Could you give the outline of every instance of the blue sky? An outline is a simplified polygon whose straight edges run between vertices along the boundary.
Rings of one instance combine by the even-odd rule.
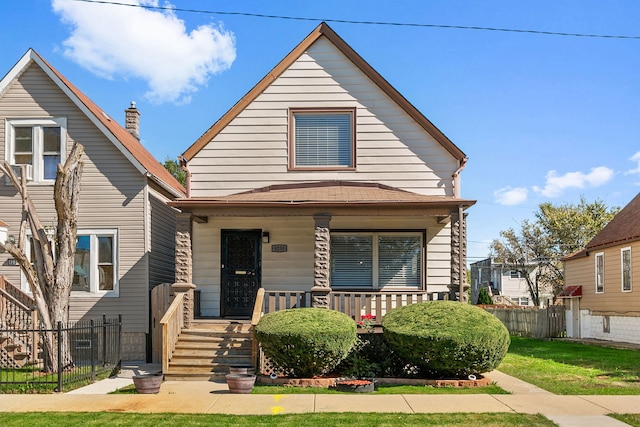
[[[307,2],[253,0],[223,1],[171,0],[173,7],[184,9],[314,18],[310,20],[275,19],[229,14],[154,11],[115,5],[93,4],[71,0],[24,0],[5,4],[0,19],[0,74],[5,74],[31,46],[121,124],[130,101],[135,101],[141,113],[141,141],[161,161],[181,154],[323,19],[485,27],[565,33],[634,36],[628,39],[560,36],[513,32],[390,25],[364,25],[328,21],[333,29],[470,157],[462,176],[462,197],[478,200],[468,211],[469,262],[488,256],[488,243],[502,231],[532,216],[540,203],[577,203],[582,195],[590,202],[598,198],[610,206],[625,206],[640,190],[640,3],[635,0],[606,2],[586,0],[486,1],[367,0]],[[123,2],[165,6],[156,0],[119,0]]]

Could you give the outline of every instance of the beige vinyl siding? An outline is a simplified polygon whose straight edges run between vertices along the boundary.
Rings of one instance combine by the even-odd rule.
[[[165,204],[168,200],[153,190],[149,190],[149,216],[151,233],[150,238],[149,265],[149,286],[152,287],[162,283],[175,283],[175,241],[176,223],[175,210]]]
[[[96,318],[105,314],[109,316],[123,314],[124,332],[146,332],[148,325],[148,262],[145,250],[144,190],[147,180],[133,166],[44,73],[38,66],[32,65],[7,90],[0,100],[0,153],[5,154],[5,119],[63,117],[67,119],[67,153],[75,141],[81,142],[85,150],[82,183],[79,206],[78,230],[117,229],[119,297],[91,295],[80,297],[73,295],[70,306],[70,317],[72,321],[84,318]],[[20,200],[12,186],[5,185],[3,178],[0,183],[0,217],[10,225],[10,233],[17,234],[20,218]],[[53,224],[55,215],[52,197],[53,185],[39,185],[29,184],[29,191],[44,224]],[[13,283],[20,284],[19,267],[6,267],[6,254],[0,254],[1,274],[6,274]]]
[[[268,290],[297,291],[309,291],[313,285],[314,269],[314,220],[310,217],[267,217],[245,218],[209,217],[209,221],[203,224],[193,223],[193,259],[194,265],[193,282],[201,292],[201,307],[203,316],[218,316],[220,312],[220,289],[221,229],[261,229],[270,233],[270,243],[262,245],[262,286]],[[426,258],[427,262],[426,281],[429,292],[442,292],[447,290],[450,274],[450,262],[449,243],[450,227],[438,224],[434,218],[402,217],[334,217],[331,221],[331,229],[357,229],[361,230],[398,229],[426,230],[427,239]],[[287,244],[287,252],[279,253],[270,251],[273,244]]]
[[[194,197],[224,195],[270,185],[312,181],[337,180],[376,182],[422,194],[452,196],[453,192],[451,177],[458,165],[456,160],[436,141],[330,43],[325,38],[321,38],[294,63],[189,162],[192,175],[192,193]],[[288,108],[307,108],[356,108],[356,171],[288,171]]]
[[[640,316],[640,283],[638,279],[640,275],[640,241],[628,244],[620,245],[590,252],[589,256],[565,262],[565,279],[566,285],[582,285],[582,298],[580,304],[581,310],[590,310],[593,315]],[[631,247],[632,265],[632,292],[622,292],[621,259],[620,249],[624,247]],[[604,293],[595,294],[595,254],[604,252],[605,273],[604,278]]]

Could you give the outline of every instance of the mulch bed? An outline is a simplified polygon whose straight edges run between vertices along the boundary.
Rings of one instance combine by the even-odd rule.
[[[440,379],[436,380],[430,379],[388,378],[374,378],[375,384],[394,385],[427,385],[435,387],[448,387],[461,388],[484,387],[492,384],[491,378],[480,376],[474,380],[464,379]],[[257,375],[256,384],[265,385],[273,385],[297,387],[312,387],[327,388],[334,387],[339,378],[327,378],[323,377],[313,378],[291,378],[283,377],[273,378],[263,375]]]

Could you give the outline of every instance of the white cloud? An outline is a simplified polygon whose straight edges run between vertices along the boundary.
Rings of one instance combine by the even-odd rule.
[[[528,196],[528,190],[522,187],[514,188],[507,186],[493,192],[496,203],[507,206],[514,206],[522,203],[526,201]]]
[[[565,189],[572,188],[584,188],[585,186],[596,187],[603,185],[611,179],[614,173],[610,168],[601,166],[592,169],[588,174],[581,172],[569,172],[559,177],[554,169],[549,171],[546,176],[546,184],[544,188],[534,186],[533,190],[547,197],[559,197]]]
[[[140,78],[147,82],[149,90],[145,95],[149,100],[159,103],[165,102],[186,103],[190,102],[190,95],[206,84],[210,76],[228,69],[236,58],[234,34],[214,24],[202,25],[188,32],[185,23],[171,11],[158,11],[134,7],[77,2],[70,0],[52,0],[53,9],[72,29],[70,37],[64,41],[64,55],[102,78]],[[158,0],[119,0],[126,4],[158,6]]]
[[[631,169],[625,172],[625,175],[630,174],[640,174],[640,151],[638,151],[632,156],[628,159],[630,160],[637,163],[637,166],[633,169]]]

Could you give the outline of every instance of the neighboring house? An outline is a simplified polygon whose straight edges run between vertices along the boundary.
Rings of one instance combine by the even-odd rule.
[[[178,232],[184,239],[177,263],[185,268],[175,281],[192,282],[200,292],[200,309],[203,316],[242,317],[250,316],[258,287],[268,291],[307,292],[316,306],[330,306],[329,292],[432,293],[441,298],[459,286],[460,277],[466,277],[465,210],[476,202],[461,198],[459,175],[468,157],[353,50],[325,23],[317,27],[183,154],[182,163],[188,171],[188,197],[169,204],[183,210]],[[193,249],[191,277],[189,250],[189,234]]]
[[[567,309],[567,334],[571,337],[589,338],[636,343],[640,343],[640,284],[637,279],[640,269],[640,193],[630,202],[581,250],[564,258],[565,288],[560,297],[564,299]]]
[[[526,280],[519,271],[505,267],[499,263],[494,263],[490,257],[486,259],[470,264],[471,276],[471,285],[472,293],[476,293],[481,287],[490,288],[494,296],[494,302],[499,303],[515,304],[521,306],[533,306]],[[539,296],[541,301],[546,303],[547,299],[552,297],[551,293]],[[530,274],[531,280],[535,281],[536,272],[534,268]]]
[[[82,144],[85,152],[79,206],[77,252],[70,307],[70,321],[123,314],[123,360],[146,359],[149,328],[149,288],[161,283],[173,283],[175,275],[175,210],[167,206],[166,202],[185,195],[184,189],[142,145],[138,139],[139,112],[133,104],[126,112],[127,131],[119,125],[33,50],[29,50],[0,82],[0,156],[13,164],[26,164],[29,192],[44,224],[52,226],[56,223],[52,191],[58,162],[63,163],[75,141]],[[21,200],[15,188],[3,178],[0,182],[0,217],[7,224],[8,234],[17,236],[21,217]],[[0,253],[0,274],[27,293],[28,287],[17,266],[13,264],[6,253]]]

